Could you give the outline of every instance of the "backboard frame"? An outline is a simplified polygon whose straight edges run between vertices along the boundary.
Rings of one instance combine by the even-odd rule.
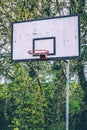
[[[14,55],[13,48],[14,48],[13,41],[14,34],[13,29],[14,31],[14,25],[17,24],[27,22],[25,23],[29,22],[29,23],[37,21],[47,20],[51,19],[49,20],[54,19],[58,19],[65,18],[76,17],[74,16],[78,17],[78,56],[67,56],[63,57],[65,56],[61,57],[48,57],[47,61],[48,60],[59,60],[63,59],[61,60],[65,59],[63,60],[68,59],[76,59],[80,57],[80,17],[77,13],[76,15],[73,15],[61,16],[49,18],[45,18],[34,20],[23,21],[17,22],[13,22],[12,25],[12,29],[11,44],[11,60],[17,62],[19,62],[24,61],[22,62],[26,61],[24,62],[29,61],[40,61],[40,58],[36,58],[36,57],[32,59],[25,59],[27,58],[23,59],[14,59],[13,56]],[[53,40],[53,44],[54,48],[53,49],[53,53],[49,53],[48,55],[51,55],[49,56],[54,55],[55,55],[56,51],[55,47],[56,49],[56,43],[57,45],[56,41],[56,37],[54,36],[50,37],[45,37],[37,38],[33,38],[33,42],[32,40],[33,44],[32,49],[35,49],[35,45],[36,43],[34,42],[41,40],[46,40],[50,39]]]

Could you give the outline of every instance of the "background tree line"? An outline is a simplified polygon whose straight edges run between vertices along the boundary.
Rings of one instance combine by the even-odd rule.
[[[83,0],[70,0],[66,2],[62,0],[23,0],[0,0],[0,130],[65,130],[65,119],[66,95],[65,97],[66,91],[66,86],[65,65],[65,61],[61,60],[42,62],[23,62],[19,63],[11,62],[11,48],[12,22],[20,21],[25,20],[29,20],[43,18],[48,18],[57,16],[62,15],[63,8],[68,8],[70,14],[80,14],[80,38],[81,44],[87,43],[87,1]],[[70,130],[87,130],[87,82],[86,78],[84,74],[84,67],[87,66],[87,47],[81,47],[81,55],[80,59],[74,60],[70,60],[70,118]],[[71,79],[74,75],[78,75],[78,80],[71,81]]]

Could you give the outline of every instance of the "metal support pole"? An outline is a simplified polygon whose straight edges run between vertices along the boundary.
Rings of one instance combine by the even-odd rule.
[[[69,60],[67,60],[66,65],[66,130],[69,130],[69,63],[70,65]]]

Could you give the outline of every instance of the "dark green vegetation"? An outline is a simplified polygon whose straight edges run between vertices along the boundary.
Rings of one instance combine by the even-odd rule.
[[[66,90],[65,64],[64,60],[59,61],[47,62],[34,62],[16,63],[12,63],[10,54],[0,55],[0,130],[65,130],[65,116],[66,94],[65,96]],[[0,0],[0,53],[6,53],[10,52],[11,40],[11,23],[15,21],[20,21],[25,20],[42,18],[55,16],[57,14],[61,15],[61,10],[66,7],[66,3],[55,0],[41,0]],[[74,74],[78,75],[78,82],[74,81],[70,82],[70,130],[87,130],[87,83],[86,79],[84,75],[84,66],[87,62],[87,47],[82,47],[81,58],[77,60],[70,60],[70,80]],[[87,43],[87,2],[84,0],[70,0],[69,10],[70,14],[75,14],[80,13],[80,23],[81,37],[80,39],[82,44]]]

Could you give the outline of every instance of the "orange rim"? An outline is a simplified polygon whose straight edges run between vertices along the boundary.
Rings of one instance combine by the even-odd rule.
[[[49,51],[47,50],[29,50],[28,52],[29,54],[38,55],[44,55],[49,53]]]

